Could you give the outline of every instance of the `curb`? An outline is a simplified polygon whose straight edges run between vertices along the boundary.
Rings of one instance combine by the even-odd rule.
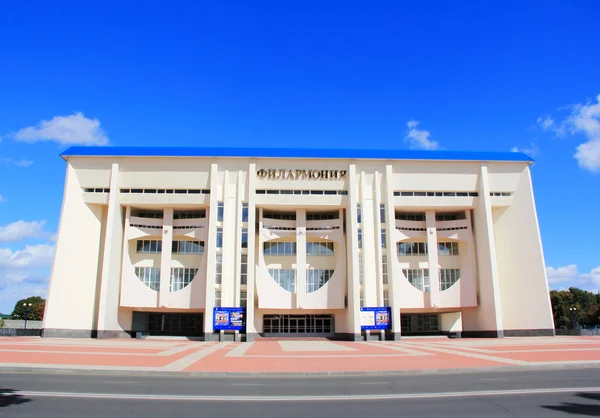
[[[405,370],[344,371],[326,372],[196,372],[148,370],[150,371],[87,369],[42,367],[4,366],[0,365],[0,372],[17,373],[62,374],[93,375],[122,376],[141,376],[174,377],[186,378],[190,377],[213,378],[298,378],[340,377],[355,376],[400,376],[438,374],[453,374],[495,372],[534,371],[545,370],[578,369],[600,369],[600,362],[588,362],[590,363],[562,364],[558,363],[509,366],[502,366],[470,368],[425,369]]]

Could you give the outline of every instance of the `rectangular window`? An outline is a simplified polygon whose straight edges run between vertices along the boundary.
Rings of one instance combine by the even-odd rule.
[[[269,256],[296,256],[296,242],[265,242],[264,245],[264,255]]]
[[[160,268],[142,267],[135,267],[135,274],[142,282],[153,290],[158,291],[160,286]]]
[[[427,243],[423,242],[400,242],[397,246],[399,256],[422,256],[428,254],[428,248]]]
[[[263,214],[263,218],[273,219],[284,220],[296,220],[296,213],[294,212],[272,212],[264,211]]]
[[[384,290],[383,293],[383,306],[388,307],[390,306],[389,301],[389,292],[388,290]]]
[[[296,283],[296,270],[290,269],[268,269],[269,273],[278,284],[283,288],[291,293],[295,293]]]
[[[425,221],[426,217],[424,213],[412,213],[400,212],[396,212],[395,214],[395,218],[396,220],[417,221]]]
[[[172,254],[204,254],[204,241],[172,241]]]
[[[248,222],[248,203],[242,203],[242,222]]]
[[[243,290],[241,291],[240,292],[240,306],[242,307],[246,307],[247,305],[247,291]]]
[[[402,271],[404,275],[411,284],[416,288],[420,290],[425,292],[429,292],[430,290],[429,269],[403,269]]]
[[[339,213],[337,212],[314,212],[310,213],[306,213],[306,220],[309,221],[330,220],[335,219],[339,219]]]
[[[202,209],[203,210],[191,211],[175,211],[173,215],[173,219],[192,219],[205,218],[206,216],[206,210]]]
[[[219,290],[215,290],[215,297],[214,306],[217,307],[221,307],[221,291]]]
[[[382,248],[386,248],[386,231],[385,229],[381,229],[381,244]]]
[[[458,242],[439,242],[438,245],[438,255],[442,256],[459,255],[458,244]]]
[[[437,222],[438,221],[447,221],[462,220],[466,219],[466,217],[465,212],[454,212],[452,213],[436,213],[435,217]]]
[[[334,242],[306,242],[306,256],[334,256]]]
[[[240,284],[242,285],[246,285],[247,283],[247,255],[242,253],[241,257]]]
[[[388,272],[387,257],[388,256],[384,255],[382,257],[382,273],[383,285],[388,284]]]
[[[382,223],[386,223],[385,216],[385,204],[380,204],[380,222]]]
[[[215,275],[215,284],[221,284],[222,282],[222,254],[216,254]]]
[[[364,295],[365,297],[364,292],[364,291],[361,290],[360,293],[360,308],[362,308],[365,306]]]
[[[216,248],[220,249],[221,248],[223,247],[223,228],[219,227],[218,229],[217,227],[216,240]]]
[[[358,231],[358,248],[361,249],[362,249],[362,229],[359,228]]]
[[[324,284],[328,282],[331,277],[334,273],[334,270],[310,269],[306,271],[306,292],[309,293],[313,292],[321,288]]]
[[[162,240],[137,240],[136,245],[136,253],[162,253]]]
[[[161,211],[151,211],[139,210],[135,210],[133,211],[132,212],[132,216],[143,218],[147,218],[162,219],[163,217],[163,212]]]
[[[460,278],[460,269],[439,269],[440,277],[440,291],[446,290],[456,283]]]
[[[241,241],[241,247],[243,248],[247,248],[248,246],[248,228],[242,228]]]
[[[173,292],[180,290],[186,287],[194,278],[198,270],[199,269],[187,268],[171,268],[170,291]]]
[[[360,204],[357,204],[357,222],[359,225],[362,221],[361,206]]]
[[[222,222],[223,221],[224,211],[224,203],[222,202],[218,202],[217,205],[217,220],[218,222]]]
[[[359,271],[359,284],[362,285],[364,284],[364,275],[363,270],[364,272],[363,259],[363,255],[361,254],[359,254],[359,263],[358,267]]]

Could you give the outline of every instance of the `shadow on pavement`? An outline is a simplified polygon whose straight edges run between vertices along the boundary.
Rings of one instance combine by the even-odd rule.
[[[18,405],[24,403],[30,402],[32,400],[14,392],[16,392],[15,390],[9,389],[0,388],[0,408],[9,406],[14,405]]]
[[[598,403],[591,404],[589,403],[580,403],[564,402],[559,405],[542,405],[542,407],[547,409],[564,412],[572,415],[593,416],[600,416],[600,393],[594,393],[581,392],[574,395],[576,396],[585,399],[597,401]]]

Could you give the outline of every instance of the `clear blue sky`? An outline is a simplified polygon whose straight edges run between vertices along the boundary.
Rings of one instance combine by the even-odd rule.
[[[0,312],[10,312],[18,297],[45,292],[62,198],[65,164],[57,155],[71,144],[237,146],[390,148],[437,147],[450,150],[523,150],[537,160],[532,169],[544,248],[552,286],[558,288],[572,284],[591,289],[600,289],[600,105],[597,98],[600,93],[599,1],[414,2],[315,2],[307,1],[190,2],[1,2],[0,7],[0,274]]]

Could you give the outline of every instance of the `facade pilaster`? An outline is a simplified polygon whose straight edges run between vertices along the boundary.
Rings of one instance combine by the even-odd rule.
[[[347,329],[350,330],[348,339],[359,341],[361,338],[360,294],[359,273],[359,265],[358,261],[359,257],[358,238],[357,210],[358,198],[357,194],[358,188],[356,169],[356,165],[352,162],[349,166],[347,175],[348,179],[348,207],[346,215],[346,227],[347,265]]]
[[[211,163],[210,182],[210,206],[208,216],[208,239],[206,245],[207,268],[206,271],[206,296],[204,320],[204,327],[205,337],[207,340],[214,339],[213,334],[213,310],[215,302],[215,277],[216,255],[217,219],[218,187],[218,163]]]
[[[172,248],[173,236],[173,216],[174,212],[173,208],[165,208],[163,213],[162,245],[160,275],[159,300],[159,306],[162,307],[168,308],[169,304],[171,275]]]
[[[98,338],[129,337],[120,324],[118,318],[120,284],[121,280],[122,248],[124,230],[122,210],[119,201],[119,164],[115,160],[111,167],[110,188],[107,217],[107,223],[105,231],[105,242],[103,258],[98,313],[97,334]]]
[[[388,163],[385,167],[384,187],[382,195],[385,206],[386,223],[388,228],[386,236],[387,243],[385,251],[387,255],[388,281],[389,297],[392,315],[392,326],[391,335],[392,339],[397,340],[401,339],[401,322],[400,315],[401,311],[400,300],[400,289],[399,280],[401,280],[400,273],[400,269],[397,260],[395,234],[395,216],[394,197],[393,166]]]
[[[257,257],[256,250],[256,210],[255,187],[255,181],[256,165],[253,159],[249,163],[248,176],[248,187],[247,191],[248,213],[248,237],[247,260],[247,284],[246,288],[247,296],[246,321],[246,341],[252,341],[257,333],[255,322],[255,291],[256,261]]]
[[[440,290],[439,279],[439,268],[438,249],[437,238],[436,215],[434,210],[428,210],[425,212],[426,218],[426,235],[428,251],[428,260],[429,278],[430,286],[429,290],[430,294],[430,307],[434,308],[439,306],[439,294]]]
[[[296,308],[301,310],[304,306],[304,301],[307,296],[306,293],[306,266],[307,262],[306,245],[307,240],[306,237],[306,209],[298,209],[296,212],[296,290]]]

